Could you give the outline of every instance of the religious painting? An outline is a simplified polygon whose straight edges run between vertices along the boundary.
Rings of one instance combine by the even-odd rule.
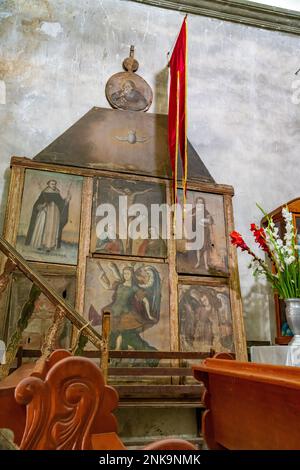
[[[231,309],[229,294],[229,290],[227,286],[211,286],[203,285],[199,284],[179,285],[179,319],[180,341],[180,347],[182,351],[191,351],[208,352],[212,349],[216,352],[234,352],[234,347]]]
[[[77,176],[29,169],[26,170],[16,249],[28,260],[64,264],[76,265],[78,251],[80,220],[81,194],[83,177]]]
[[[187,196],[186,201],[189,206],[186,207],[183,228],[181,232],[182,237],[177,239],[177,271],[180,273],[193,274],[200,274],[216,276],[224,276],[228,275],[228,259],[223,197],[219,195],[194,191],[187,191]],[[179,191],[179,203],[183,201],[182,191]]]
[[[151,105],[153,97],[151,88],[145,80],[135,73],[139,67],[139,63],[134,57],[134,46],[131,46],[130,51],[130,56],[123,60],[122,66],[125,72],[119,72],[110,77],[106,85],[105,92],[108,100],[112,107],[124,110],[139,111],[147,111]]]
[[[166,185],[147,182],[107,178],[95,178],[94,185],[94,190],[91,251],[97,253],[163,258],[167,257],[167,241],[162,234],[166,233],[164,223],[166,219],[162,215],[166,207],[159,212],[160,206],[166,203]]]
[[[110,350],[142,350],[147,351],[170,350],[169,303],[168,266],[163,263],[155,263],[101,259],[87,259],[87,267],[84,315],[93,327],[101,333],[102,313],[108,310],[111,314]],[[157,366],[159,361],[155,359],[147,360],[148,365]]]
[[[40,350],[54,318],[55,308],[51,302],[41,293],[35,303],[35,307],[30,319],[27,327],[23,332],[21,345],[25,349]],[[21,274],[13,274],[10,299],[8,333],[7,338],[9,339],[15,330],[22,309],[28,300],[32,284],[30,280]],[[63,298],[72,305],[74,305],[75,299],[75,276],[43,276],[46,282]],[[70,348],[72,326],[70,321],[66,319],[63,324],[57,336],[55,348]]]
[[[105,92],[108,100],[112,107],[124,110],[137,111],[147,111],[151,105],[153,97],[151,88],[143,78],[136,74],[124,72],[116,73],[107,81]]]

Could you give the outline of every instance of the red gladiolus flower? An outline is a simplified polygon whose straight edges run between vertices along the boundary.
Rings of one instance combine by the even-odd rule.
[[[266,242],[266,235],[264,229],[265,228],[260,228],[255,224],[252,223],[250,229],[252,232],[255,238],[255,242],[259,245],[261,249],[265,252],[271,257],[271,254],[268,246]]]
[[[237,247],[241,248],[242,251],[246,251],[250,252],[250,249],[245,242],[242,237],[241,234],[236,231],[234,231],[230,233],[231,241],[232,244]]]

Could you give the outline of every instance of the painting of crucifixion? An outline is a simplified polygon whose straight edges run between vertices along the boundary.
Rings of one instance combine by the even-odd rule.
[[[166,200],[165,190],[165,185],[148,182],[106,178],[95,179],[93,207],[92,234],[92,253],[98,253],[113,254],[163,258],[167,257],[167,244],[162,235],[162,226],[161,219],[154,220],[152,216],[151,207],[165,204]],[[105,210],[100,208],[108,207],[105,205],[109,205],[113,208],[115,217],[115,229],[110,233],[106,231],[107,226],[110,222],[106,225],[102,223],[107,215]],[[132,231],[133,226],[138,230],[140,230],[140,234],[134,235]],[[121,224],[123,228],[123,235],[121,232]]]

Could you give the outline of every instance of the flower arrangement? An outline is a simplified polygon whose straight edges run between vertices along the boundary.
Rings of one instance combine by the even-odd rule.
[[[279,237],[279,231],[271,217],[267,216],[263,210],[258,206],[265,216],[267,221],[267,228],[260,228],[255,224],[251,224],[250,229],[254,237],[256,243],[263,252],[266,253],[272,264],[273,269],[269,267],[268,263],[256,255],[245,242],[242,237],[238,232],[234,231],[230,234],[232,244],[244,251],[248,252],[252,259],[249,267],[253,269],[255,276],[264,275],[270,283],[281,299],[300,298],[300,261],[296,244],[296,235],[293,224],[292,215],[286,207],[282,209],[282,214],[285,224],[285,232],[283,240]]]

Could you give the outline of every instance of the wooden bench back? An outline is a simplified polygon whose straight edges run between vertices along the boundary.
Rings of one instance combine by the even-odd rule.
[[[47,448],[45,443],[49,442],[50,449],[58,447],[67,448],[64,436],[67,431],[63,426],[79,426],[80,414],[84,413],[89,410],[91,425],[84,420],[84,427],[80,430],[78,440],[75,446],[84,446],[89,444],[83,436],[85,427],[89,426],[91,433],[104,432],[114,432],[118,429],[116,419],[111,412],[118,407],[118,394],[112,387],[104,386],[103,375],[98,367],[88,359],[71,356],[70,352],[63,350],[55,350],[47,360],[39,360],[35,363],[24,364],[0,383],[0,427],[13,429],[15,441],[22,449],[32,449]],[[92,397],[92,403],[88,401],[88,397],[98,395],[97,402]],[[66,374],[70,372],[71,376],[68,382]],[[63,425],[59,424],[60,420],[66,419]],[[77,404],[76,400],[81,400]]]
[[[48,358],[41,358],[35,363],[32,362],[21,365],[9,375],[0,381],[0,428],[8,427],[13,431],[15,442],[18,446],[22,439],[25,426],[26,416],[26,411],[25,407],[17,403],[15,399],[15,389],[22,380],[31,376],[43,378],[51,367],[58,361],[65,357],[69,356],[68,351],[58,350]]]
[[[283,450],[300,449],[300,368],[259,364],[212,358],[206,360],[200,365],[193,368],[195,378],[204,383],[206,389],[204,397],[204,404],[206,408],[202,418],[202,429],[209,449],[252,450]]]
[[[91,449],[105,450],[125,450],[124,445],[117,435],[117,422],[112,412],[118,405],[118,395],[115,389],[105,385],[103,372],[90,359],[72,356],[66,351],[55,351],[47,360],[36,364],[30,376],[24,376],[15,388],[15,398],[18,405],[24,408],[26,405],[26,423],[20,447],[23,450],[85,450]],[[165,439],[146,446],[143,450],[195,450],[194,446],[189,442],[179,439]],[[15,417],[12,413],[10,418],[13,422]]]
[[[57,350],[50,356],[48,367],[39,364],[32,375],[22,380],[15,389],[15,398],[18,404],[25,405],[27,409],[25,429],[20,447],[22,449],[40,450],[44,449],[53,450],[76,450],[91,449],[91,433],[116,432],[117,428],[117,422],[112,412],[118,405],[118,395],[114,389],[105,385],[103,375],[100,369],[91,361],[85,358],[72,356],[66,351]],[[45,377],[42,372],[46,372]]]

